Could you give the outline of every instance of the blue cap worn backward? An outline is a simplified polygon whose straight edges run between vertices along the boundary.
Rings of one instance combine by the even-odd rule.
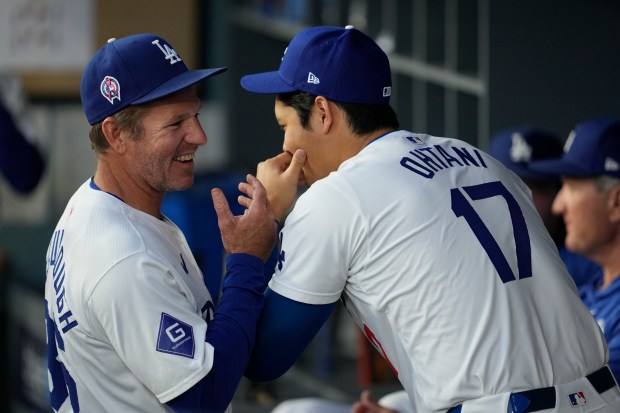
[[[559,182],[557,175],[530,170],[530,162],[556,158],[562,155],[563,151],[562,146],[562,142],[558,136],[551,132],[535,126],[525,125],[507,128],[494,135],[491,139],[489,150],[489,154],[498,160],[520,177],[525,180],[544,182]]]
[[[534,170],[569,177],[591,177],[605,175],[620,178],[620,118],[596,118],[586,120],[578,124],[570,134],[564,146],[564,154],[557,159],[537,162],[532,163],[530,167]]]
[[[337,102],[372,104],[389,104],[391,93],[391,72],[388,57],[370,37],[351,26],[342,27],[318,26],[303,30],[294,37],[286,49],[278,71],[247,75],[241,78],[241,87],[253,93],[274,94],[301,91],[316,95],[320,95]]]
[[[142,33],[118,39],[111,39],[97,51],[86,67],[81,78],[80,91],[83,108],[89,123],[93,125],[118,112],[127,106],[146,103],[181,90],[208,77],[226,71],[227,67],[197,70],[189,70],[179,55],[166,40],[152,33]]]

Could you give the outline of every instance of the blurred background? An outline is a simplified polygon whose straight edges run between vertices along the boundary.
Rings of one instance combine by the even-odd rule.
[[[190,68],[228,66],[227,73],[206,81],[201,92],[204,103],[201,119],[208,135],[208,144],[198,152],[196,185],[192,190],[167,196],[164,210],[185,232],[212,290],[217,295],[221,279],[223,254],[208,189],[221,186],[234,202],[237,182],[260,161],[281,151],[282,135],[273,117],[273,96],[246,93],[239,85],[241,75],[276,69],[289,40],[305,26],[352,24],[374,38],[389,55],[393,73],[392,104],[404,129],[441,136],[458,137],[487,150],[489,137],[505,127],[522,124],[538,125],[565,137],[576,123],[591,116],[620,116],[620,2],[609,0],[297,0],[149,0],[0,0],[0,85],[6,91],[3,99],[46,162],[40,183],[30,193],[17,193],[0,175],[0,347],[3,381],[0,412],[48,412],[43,294],[46,250],[54,227],[70,195],[94,172],[95,158],[89,146],[88,126],[79,101],[79,75],[91,56],[108,38],[149,31],[167,38]],[[235,412],[266,412],[280,399],[310,395],[348,402],[355,400],[361,388],[372,387],[381,392],[399,388],[396,381],[359,337],[345,311],[338,310],[289,374],[265,386],[243,381],[235,400]]]

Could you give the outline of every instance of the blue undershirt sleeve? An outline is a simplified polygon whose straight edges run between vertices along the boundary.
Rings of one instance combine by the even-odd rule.
[[[278,261],[280,252],[279,250],[280,242],[278,241],[274,243],[274,247],[270,255],[267,259],[264,266],[264,284],[263,291],[266,290],[267,286],[273,275],[275,270],[275,267]],[[279,236],[281,228],[280,222],[276,219],[276,239],[279,240]]]
[[[265,295],[265,304],[258,325],[256,342],[253,353],[245,373],[246,378],[255,381],[270,381],[284,374],[295,362],[323,325],[338,302],[321,305],[312,305],[291,300],[267,288]]]
[[[208,325],[205,341],[211,344],[215,349],[213,365],[210,372],[201,380],[186,392],[166,404],[176,412],[224,412],[232,399],[245,369],[255,341],[257,323],[264,301],[264,265],[260,259],[246,254],[231,254],[226,259],[227,272],[222,285],[222,295],[215,311],[213,320]]]

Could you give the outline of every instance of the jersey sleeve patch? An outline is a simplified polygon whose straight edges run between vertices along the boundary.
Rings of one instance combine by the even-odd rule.
[[[193,358],[195,349],[193,331],[192,326],[177,319],[163,312],[161,318],[156,350],[160,352],[178,355],[190,358]]]

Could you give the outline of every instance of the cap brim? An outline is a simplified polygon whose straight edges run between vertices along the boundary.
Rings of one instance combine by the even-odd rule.
[[[227,70],[226,66],[220,68],[216,68],[196,70],[189,70],[165,82],[156,88],[150,91],[141,97],[133,101],[132,104],[143,104],[171,94],[186,88],[200,81],[209,77],[223,72]]]
[[[531,170],[539,172],[558,176],[581,177],[592,176],[591,172],[584,169],[581,165],[570,162],[563,159],[556,159],[552,160],[545,160],[530,162],[529,166]]]
[[[267,72],[243,76],[240,81],[241,86],[246,90],[250,92],[266,94],[273,94],[293,92],[299,89],[287,83],[282,79],[277,71],[272,72]]]
[[[553,182],[559,180],[558,176],[554,174],[537,171],[533,171],[526,167],[519,164],[514,164],[515,163],[506,166],[511,170],[518,176],[523,180],[527,180],[541,182]]]

